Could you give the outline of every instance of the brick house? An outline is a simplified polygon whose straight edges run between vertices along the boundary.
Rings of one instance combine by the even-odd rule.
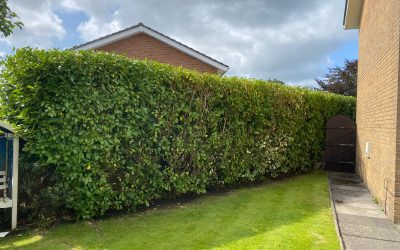
[[[163,34],[141,23],[117,32],[113,33],[74,47],[71,49],[78,50],[87,50],[91,49],[101,51],[112,52],[125,55],[131,58],[142,59],[147,59],[182,67],[203,72],[213,73],[222,75],[230,68],[228,66]]]
[[[400,102],[399,95],[400,81],[400,0],[347,0],[344,21],[344,29],[359,29],[359,56],[357,92],[357,113],[356,117],[357,131],[357,171],[373,195],[390,218],[396,223],[400,223]]]

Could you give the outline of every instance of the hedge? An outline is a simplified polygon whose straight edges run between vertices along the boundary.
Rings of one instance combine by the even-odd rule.
[[[39,50],[24,47],[2,61],[1,81],[0,118],[16,125],[25,142],[22,154],[22,207],[33,216],[41,216],[52,210],[56,216],[65,213],[85,219],[103,215],[106,211],[129,210],[145,206],[158,199],[171,198],[186,194],[199,194],[211,189],[246,182],[251,182],[264,177],[275,177],[309,171],[320,156],[324,140],[324,127],[327,119],[337,114],[354,116],[355,98],[347,97],[299,88],[258,80],[203,74],[154,62],[133,60],[118,55],[81,51]]]

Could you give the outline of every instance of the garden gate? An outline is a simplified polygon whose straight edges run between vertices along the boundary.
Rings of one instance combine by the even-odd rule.
[[[325,159],[325,169],[329,171],[354,172],[355,170],[355,147],[356,139],[355,128],[355,124],[351,118],[342,115],[338,115],[328,120],[326,128],[326,136]]]

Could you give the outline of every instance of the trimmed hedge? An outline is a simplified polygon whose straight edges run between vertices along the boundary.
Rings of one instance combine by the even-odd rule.
[[[355,98],[347,97],[280,85],[263,81],[203,74],[154,62],[131,60],[126,57],[104,53],[65,51],[54,50],[48,51],[24,48],[7,57],[2,64],[0,117],[18,126],[19,132],[26,142],[23,149],[22,170],[23,197],[27,211],[36,216],[49,211],[70,212],[77,218],[89,218],[101,215],[110,210],[134,209],[139,206],[148,205],[156,199],[169,198],[188,193],[205,193],[207,189],[257,180],[263,177],[273,177],[309,171],[320,156],[324,139],[324,127],[327,119],[337,114],[354,116]]]

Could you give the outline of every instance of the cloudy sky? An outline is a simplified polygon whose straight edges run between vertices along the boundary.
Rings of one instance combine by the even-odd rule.
[[[14,34],[7,38],[0,38],[0,57],[10,53],[13,47],[17,48],[25,46],[44,48],[57,48],[64,49],[136,24],[140,22],[229,65],[230,69],[227,75],[234,75],[265,79],[276,78],[294,85],[311,86],[315,85],[314,78],[323,75],[328,67],[343,64],[344,58],[353,59],[357,57],[357,31],[343,31],[342,24],[345,0],[209,0],[81,0],[9,0],[9,5],[21,18],[25,25],[22,30],[16,30]]]

